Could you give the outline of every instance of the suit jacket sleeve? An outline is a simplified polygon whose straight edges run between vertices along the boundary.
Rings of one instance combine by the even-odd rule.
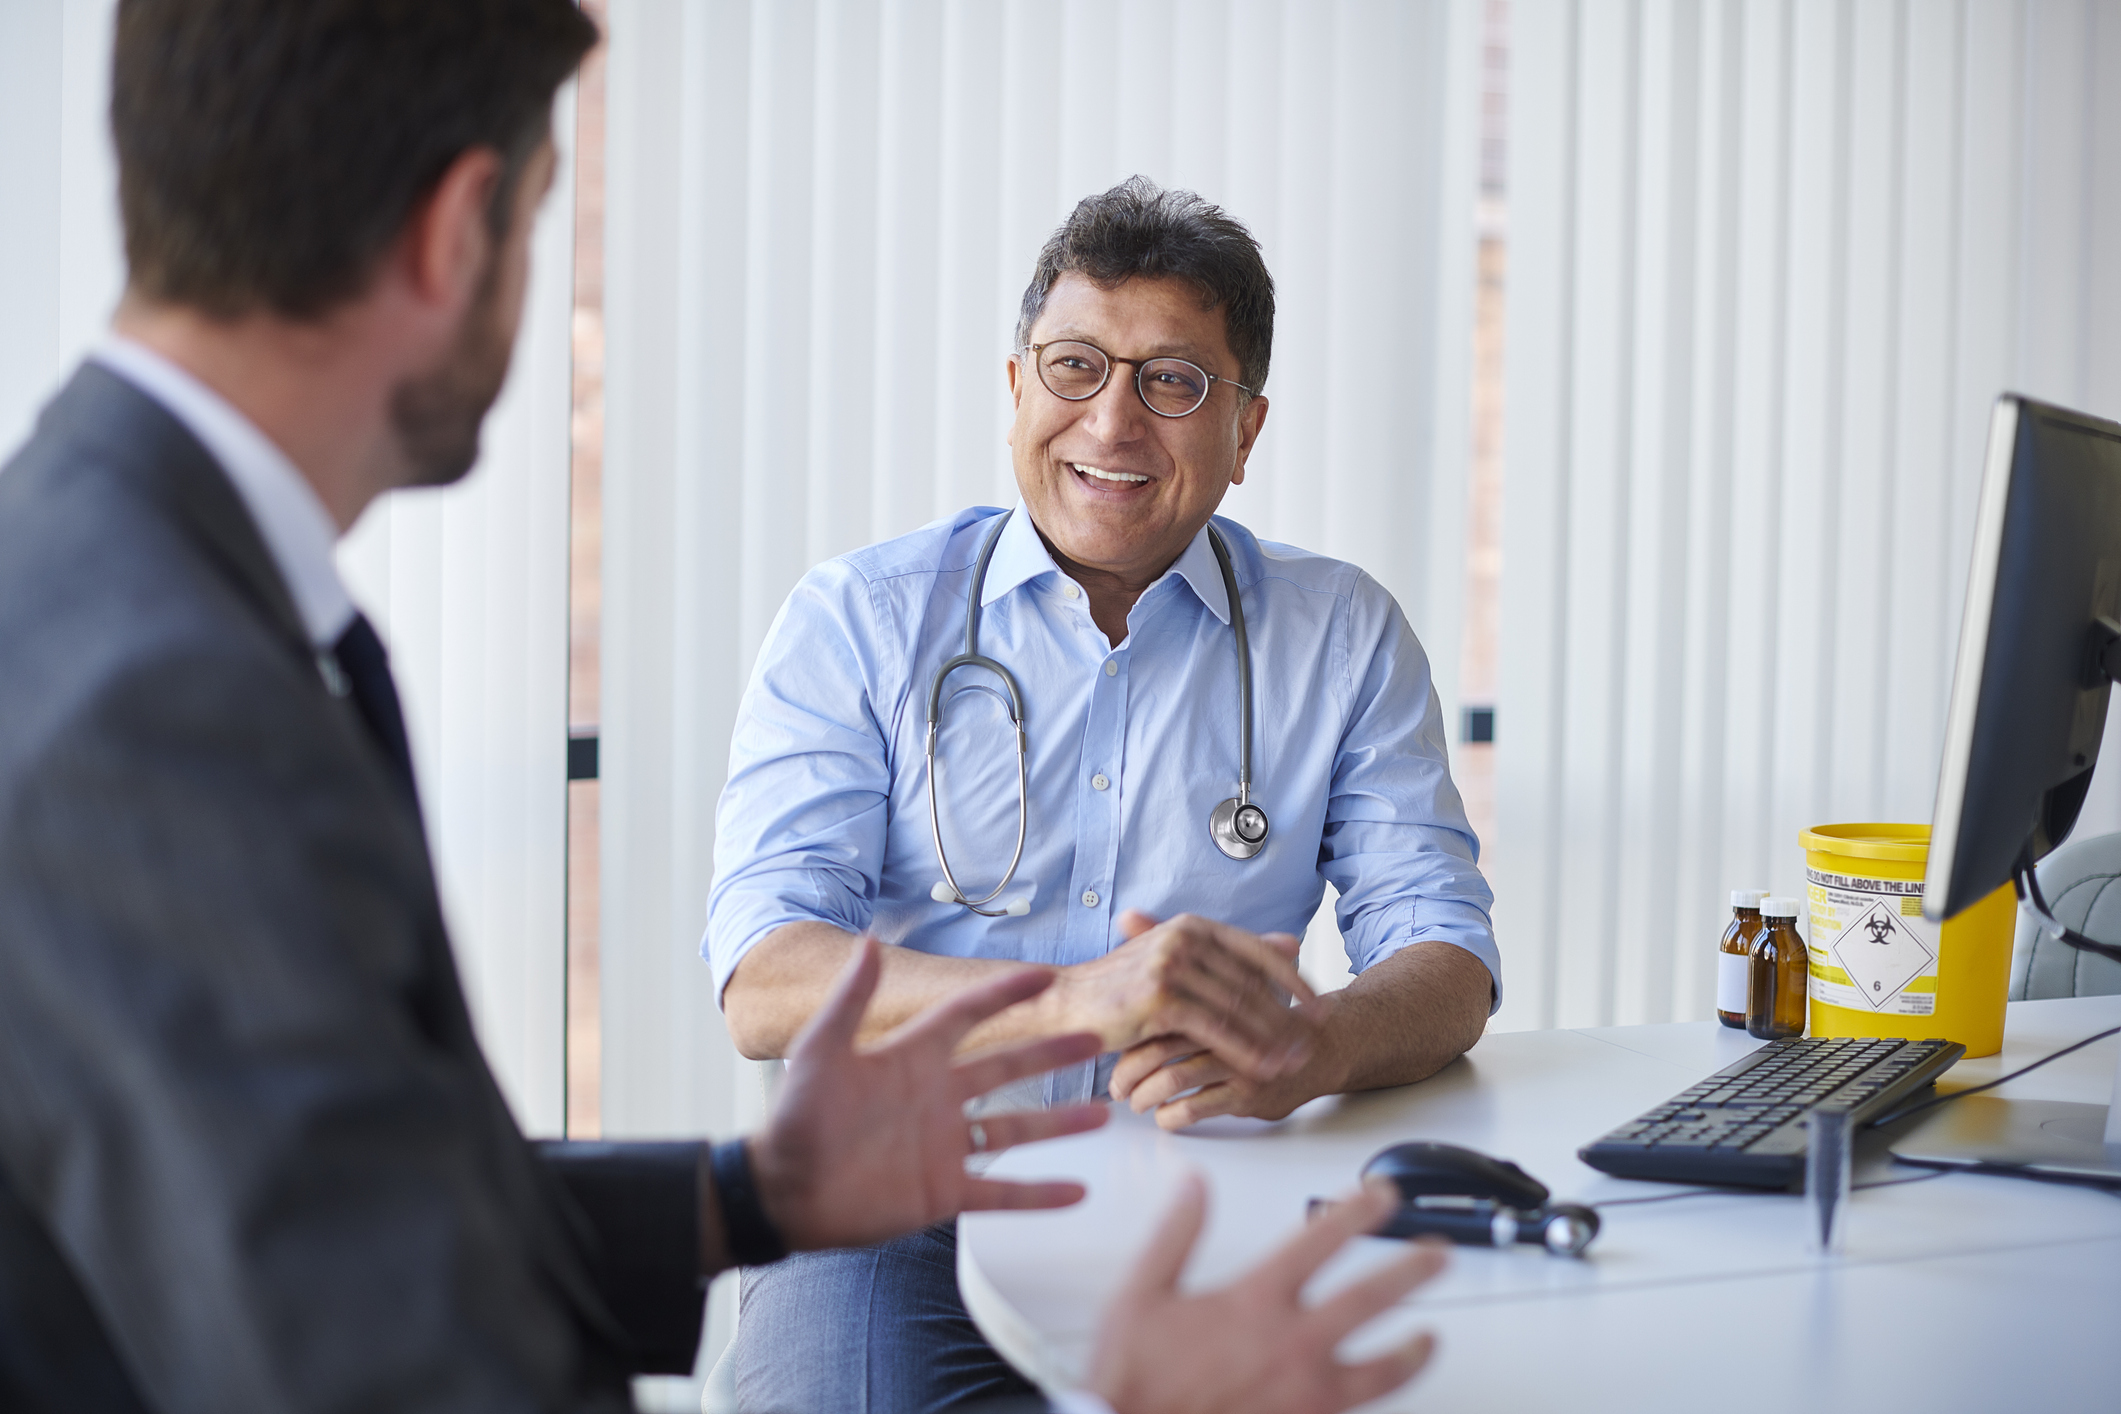
[[[520,1138],[465,1024],[418,828],[344,705],[324,699],[307,662],[224,633],[199,633],[118,664],[44,719],[40,740],[17,744],[0,807],[0,1139],[16,1187],[64,1252],[143,1393],[163,1411],[614,1409],[626,1404],[629,1333],[597,1297],[560,1186],[625,1262],[602,1273],[635,1271],[652,1236],[597,1217],[623,1207],[624,1163],[593,1179],[555,1177]],[[650,1214],[674,1210],[668,1163],[635,1167]],[[674,1233],[662,1281],[697,1254],[696,1215]],[[697,1332],[697,1290],[685,1299]]]
[[[544,1141],[536,1147],[588,1231],[583,1242],[592,1278],[609,1312],[625,1330],[635,1356],[634,1368],[644,1373],[690,1374],[695,1362],[704,1311],[704,1283],[700,1270],[701,1183],[712,1181],[702,1172],[705,1156],[701,1143],[600,1143]]]

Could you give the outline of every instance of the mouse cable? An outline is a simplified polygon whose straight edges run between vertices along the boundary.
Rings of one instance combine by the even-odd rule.
[[[1930,1097],[1872,1121],[1869,1127],[1881,1127],[1935,1106],[1982,1092],[2004,1084],[2066,1055],[2121,1032],[2121,1025],[2094,1034],[2026,1065],[2018,1070],[1979,1085]]]
[[[1583,1205],[1595,1209],[1663,1202],[1703,1196],[1768,1197],[1796,1196],[1784,1190],[1728,1188],[1698,1188],[1669,1193],[1605,1200]],[[1914,1177],[1879,1180],[1852,1185],[1851,1192],[1930,1181],[1948,1175],[1948,1171],[1941,1170]]]

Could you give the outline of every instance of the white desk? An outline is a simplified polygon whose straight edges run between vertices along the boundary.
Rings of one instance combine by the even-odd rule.
[[[1356,1356],[1426,1326],[1440,1336],[1430,1370],[1377,1409],[1520,1411],[1547,1408],[1712,1411],[2121,1410],[2121,1198],[2093,1190],[1960,1174],[1854,1194],[1846,1216],[1847,1251],[1829,1259],[1805,1251],[1802,1199],[1780,1194],[1724,1194],[1602,1210],[1603,1231],[1583,1261],[1552,1257],[1535,1248],[1460,1248],[1443,1277],[1355,1337],[1345,1352]],[[1176,1175],[1194,1165],[1211,1180],[1211,1218],[1187,1276],[1188,1286],[1220,1285],[1257,1260],[1301,1222],[1308,1197],[1347,1190],[1366,1158],[1387,1144],[1417,1137],[1457,1142],[1518,1162],[1562,1198],[1592,1202],[1677,1189],[1604,1176],[1575,1159],[1575,1148],[1753,1048],[1752,1038],[1713,1023],[1495,1034],[1434,1079],[1397,1090],[1315,1101],[1279,1124],[1215,1120],[1186,1135],[1166,1135],[1120,1108],[1103,1131],[1003,1155],[995,1175],[1078,1177],[1091,1188],[1085,1203],[1051,1214],[973,1214],[960,1221],[959,1278],[969,1311],[994,1347],[1048,1390],[1074,1385],[1086,1367],[1099,1312],[1168,1203]],[[1978,1083],[2121,1021],[2121,997],[2012,1004],[2003,1054],[1955,1066],[1940,1089]],[[1993,1094],[2105,1104],[2120,1036],[2077,1052]],[[1366,1238],[1319,1275],[1313,1298],[1400,1249]],[[1892,1164],[1873,1135],[1859,1150],[1856,1183],[1924,1173]]]

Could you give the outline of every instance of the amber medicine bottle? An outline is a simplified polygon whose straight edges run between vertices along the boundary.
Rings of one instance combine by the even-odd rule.
[[[1763,930],[1752,946],[1748,992],[1747,1031],[1762,1040],[1802,1036],[1806,1030],[1809,987],[1809,971],[1806,947],[1794,924],[1799,908],[1798,899],[1773,896],[1762,901]]]
[[[1718,1019],[1728,1028],[1746,1029],[1751,948],[1764,926],[1759,907],[1767,893],[1757,890],[1735,890],[1729,895],[1734,917],[1718,943],[1716,982],[1716,1007]]]

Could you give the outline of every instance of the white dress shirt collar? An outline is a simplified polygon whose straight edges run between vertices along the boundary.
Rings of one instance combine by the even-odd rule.
[[[1063,574],[1040,537],[1023,502],[1019,501],[995,548],[980,598],[984,608],[1042,573]],[[1225,624],[1229,622],[1229,602],[1225,584],[1204,525],[1165,575],[1180,575],[1210,612]]]
[[[242,500],[271,555],[314,647],[330,648],[354,619],[356,607],[338,574],[333,556],[338,531],[323,503],[286,454],[229,402],[179,366],[137,342],[113,334],[94,352],[93,359],[153,398],[189,430],[223,469]]]

